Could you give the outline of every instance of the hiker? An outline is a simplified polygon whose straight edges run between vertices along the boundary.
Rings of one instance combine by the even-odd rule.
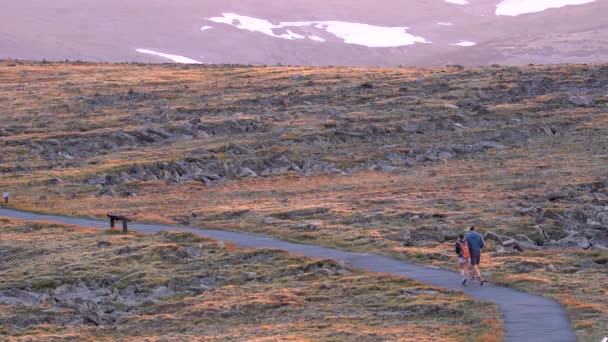
[[[4,202],[7,203],[9,202],[9,192],[4,192],[3,194]]]
[[[484,281],[479,270],[480,259],[482,250],[485,244],[482,236],[477,232],[475,227],[471,226],[469,231],[466,236],[466,241],[468,245],[471,260],[472,274],[471,279],[472,283],[475,279],[476,275],[480,281],[480,285],[483,286],[485,281]]]
[[[458,265],[460,273],[463,278],[462,285],[467,286],[467,282],[469,277],[470,271],[470,254],[468,245],[463,234],[460,234],[455,244],[455,251],[458,256]]]

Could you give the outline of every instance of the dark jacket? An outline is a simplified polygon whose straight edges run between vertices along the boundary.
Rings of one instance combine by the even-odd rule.
[[[459,258],[462,258],[463,256],[463,250],[461,244],[461,243],[458,239],[455,244],[455,251]]]
[[[475,254],[480,254],[482,249],[485,245],[483,237],[478,233],[473,231],[469,231],[471,232],[467,233],[466,238],[465,238],[467,242],[469,247],[470,253]]]

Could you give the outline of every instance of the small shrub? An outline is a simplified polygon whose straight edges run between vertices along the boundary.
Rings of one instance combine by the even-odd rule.
[[[608,264],[608,256],[602,256],[604,257],[595,258],[593,261],[598,264],[602,264],[603,265]]]
[[[50,289],[54,289],[58,286],[57,282],[53,279],[37,279],[39,280],[34,280],[32,283],[32,288],[36,290]]]
[[[539,246],[543,246],[545,241],[544,237],[539,234],[538,232],[535,232],[527,235],[535,244]]]

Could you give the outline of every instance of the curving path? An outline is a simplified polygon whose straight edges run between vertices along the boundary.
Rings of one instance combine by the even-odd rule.
[[[131,224],[130,228],[142,232],[155,232],[167,230],[192,232],[197,235],[227,242],[243,247],[256,248],[275,248],[310,257],[340,260],[355,267],[375,272],[407,277],[425,283],[454,290],[459,290],[471,297],[496,303],[502,313],[508,341],[537,341],[541,342],[576,341],[576,338],[570,327],[570,323],[564,310],[556,301],[542,297],[491,284],[482,286],[472,285],[463,289],[460,276],[448,271],[428,268],[374,254],[350,252],[311,245],[291,243],[268,237],[244,233],[187,227],[177,227],[153,224]],[[80,226],[102,228],[108,227],[109,223],[96,220],[37,214],[5,209],[0,209],[0,216],[24,220],[55,222]]]

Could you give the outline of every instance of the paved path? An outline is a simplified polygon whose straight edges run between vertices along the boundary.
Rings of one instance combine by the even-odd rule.
[[[553,300],[503,287],[492,285],[482,286],[472,285],[463,289],[460,276],[452,272],[429,268],[373,254],[350,252],[311,245],[291,243],[268,237],[258,235],[217,230],[147,224],[131,224],[130,228],[142,232],[155,232],[168,230],[187,231],[197,235],[232,243],[238,246],[254,248],[276,248],[292,253],[315,258],[326,258],[342,261],[355,267],[375,272],[407,277],[428,284],[454,290],[463,290],[465,294],[474,298],[495,302],[503,315],[508,341],[518,342],[523,341],[555,342],[560,341],[576,341],[566,314],[560,304]],[[109,223],[96,220],[36,214],[4,209],[0,209],[0,216],[24,220],[57,222],[88,227],[104,228],[109,226]]]

